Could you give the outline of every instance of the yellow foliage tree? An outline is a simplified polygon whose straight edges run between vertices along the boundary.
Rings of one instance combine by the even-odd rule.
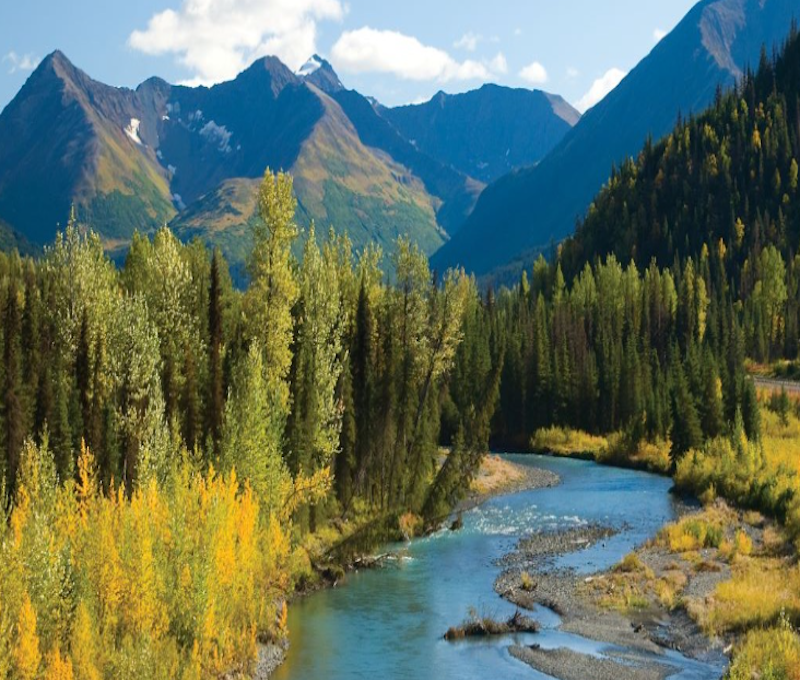
[[[36,615],[29,596],[26,591],[23,598],[22,606],[19,613],[16,632],[17,639],[13,654],[16,676],[21,680],[32,680],[38,676],[41,660]]]
[[[60,649],[56,646],[54,650],[48,655],[44,676],[44,680],[74,680],[73,668],[71,660],[68,655],[63,657],[61,656]]]
[[[76,680],[101,680],[102,674],[98,665],[98,647],[95,636],[95,628],[86,603],[80,602],[76,610],[71,639],[71,653],[75,663],[76,675]]]

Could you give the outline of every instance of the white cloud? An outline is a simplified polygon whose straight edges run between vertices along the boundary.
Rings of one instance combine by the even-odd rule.
[[[580,72],[577,68],[573,67],[568,67],[567,70],[567,76],[569,79],[573,79],[577,78],[580,74]]]
[[[669,32],[660,28],[656,28],[653,33],[654,40],[659,43]]]
[[[498,54],[490,61],[488,65],[490,70],[495,73],[503,75],[508,73],[508,66],[507,61],[505,56],[502,52],[498,52]]]
[[[516,35],[517,37],[521,36],[523,32],[521,28],[515,28],[514,32],[513,32],[515,37]]]
[[[531,84],[538,85],[545,84],[548,80],[548,75],[544,66],[538,62],[534,62],[521,70],[519,74],[521,78]]]
[[[364,27],[356,30],[343,32],[331,51],[331,60],[337,69],[352,73],[388,73],[404,79],[421,81],[484,80],[491,76],[491,66],[474,60],[458,62],[443,50],[423,44],[414,37],[390,30],[380,30]]]
[[[129,36],[128,43],[132,48],[151,55],[175,54],[179,62],[195,73],[190,84],[212,84],[233,78],[258,58],[267,55],[276,55],[294,70],[306,61],[316,50],[317,22],[324,20],[341,20],[347,10],[340,0],[183,0],[180,10],[169,9],[152,16],[145,30],[136,30]]]
[[[583,113],[597,104],[619,84],[627,74],[627,73],[617,68],[611,68],[601,77],[595,80],[588,92],[574,105],[576,109]]]
[[[465,34],[457,41],[453,44],[454,48],[474,52],[477,48],[478,44],[483,40],[483,36],[471,32]]]
[[[41,60],[30,53],[22,55],[17,54],[15,51],[11,51],[3,57],[2,62],[9,64],[8,74],[13,74],[17,72],[28,72],[33,71],[38,65]]]

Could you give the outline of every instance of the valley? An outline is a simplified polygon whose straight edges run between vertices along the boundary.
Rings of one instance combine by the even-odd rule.
[[[0,38],[26,44],[0,58],[0,305],[0,680],[419,678],[800,680],[800,6],[796,0],[677,0],[666,4],[613,0],[607,9],[579,0],[547,4],[469,2],[454,13],[439,3],[409,0],[403,8],[354,0],[173,0],[114,8],[89,0],[66,15],[53,6],[34,21],[29,3],[12,2]]]

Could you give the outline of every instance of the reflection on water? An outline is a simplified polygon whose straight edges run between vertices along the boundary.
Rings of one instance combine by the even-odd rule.
[[[441,638],[448,627],[460,623],[471,609],[497,617],[509,617],[515,608],[494,594],[493,583],[500,569],[494,562],[513,549],[519,538],[536,530],[561,528],[596,522],[622,529],[620,533],[581,552],[560,557],[557,564],[587,573],[612,566],[635,546],[649,538],[676,514],[668,491],[672,481],[647,474],[598,466],[590,462],[528,456],[510,456],[514,461],[550,469],[562,477],[561,486],[496,498],[464,515],[464,529],[457,533],[443,531],[405,546],[391,546],[403,555],[390,568],[351,575],[344,586],[312,595],[290,607],[289,622],[291,645],[287,661],[276,673],[277,680],[402,680],[466,680],[490,678],[535,679],[548,677],[515,660],[506,650],[515,640],[524,644],[538,643],[544,648],[567,647],[584,653],[601,654],[608,646],[555,630],[560,620],[553,612],[539,608],[533,615],[544,627],[539,635],[519,635],[498,639],[447,643]],[[676,664],[676,678],[699,680],[721,677],[722,670],[691,662],[672,652],[666,657]]]

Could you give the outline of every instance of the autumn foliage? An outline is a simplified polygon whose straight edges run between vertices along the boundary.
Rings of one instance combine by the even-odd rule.
[[[0,565],[0,677],[93,680],[106,677],[216,677],[235,668],[247,669],[257,654],[257,635],[283,636],[285,629],[285,597],[290,585],[292,551],[287,533],[288,514],[263,513],[248,483],[240,481],[234,471],[224,476],[211,469],[204,475],[187,460],[175,465],[163,486],[153,481],[126,496],[121,489],[101,494],[91,453],[84,447],[80,456],[78,481],[57,482],[52,453],[46,440],[41,447],[26,442],[22,456],[15,505],[8,523],[3,523]]]

